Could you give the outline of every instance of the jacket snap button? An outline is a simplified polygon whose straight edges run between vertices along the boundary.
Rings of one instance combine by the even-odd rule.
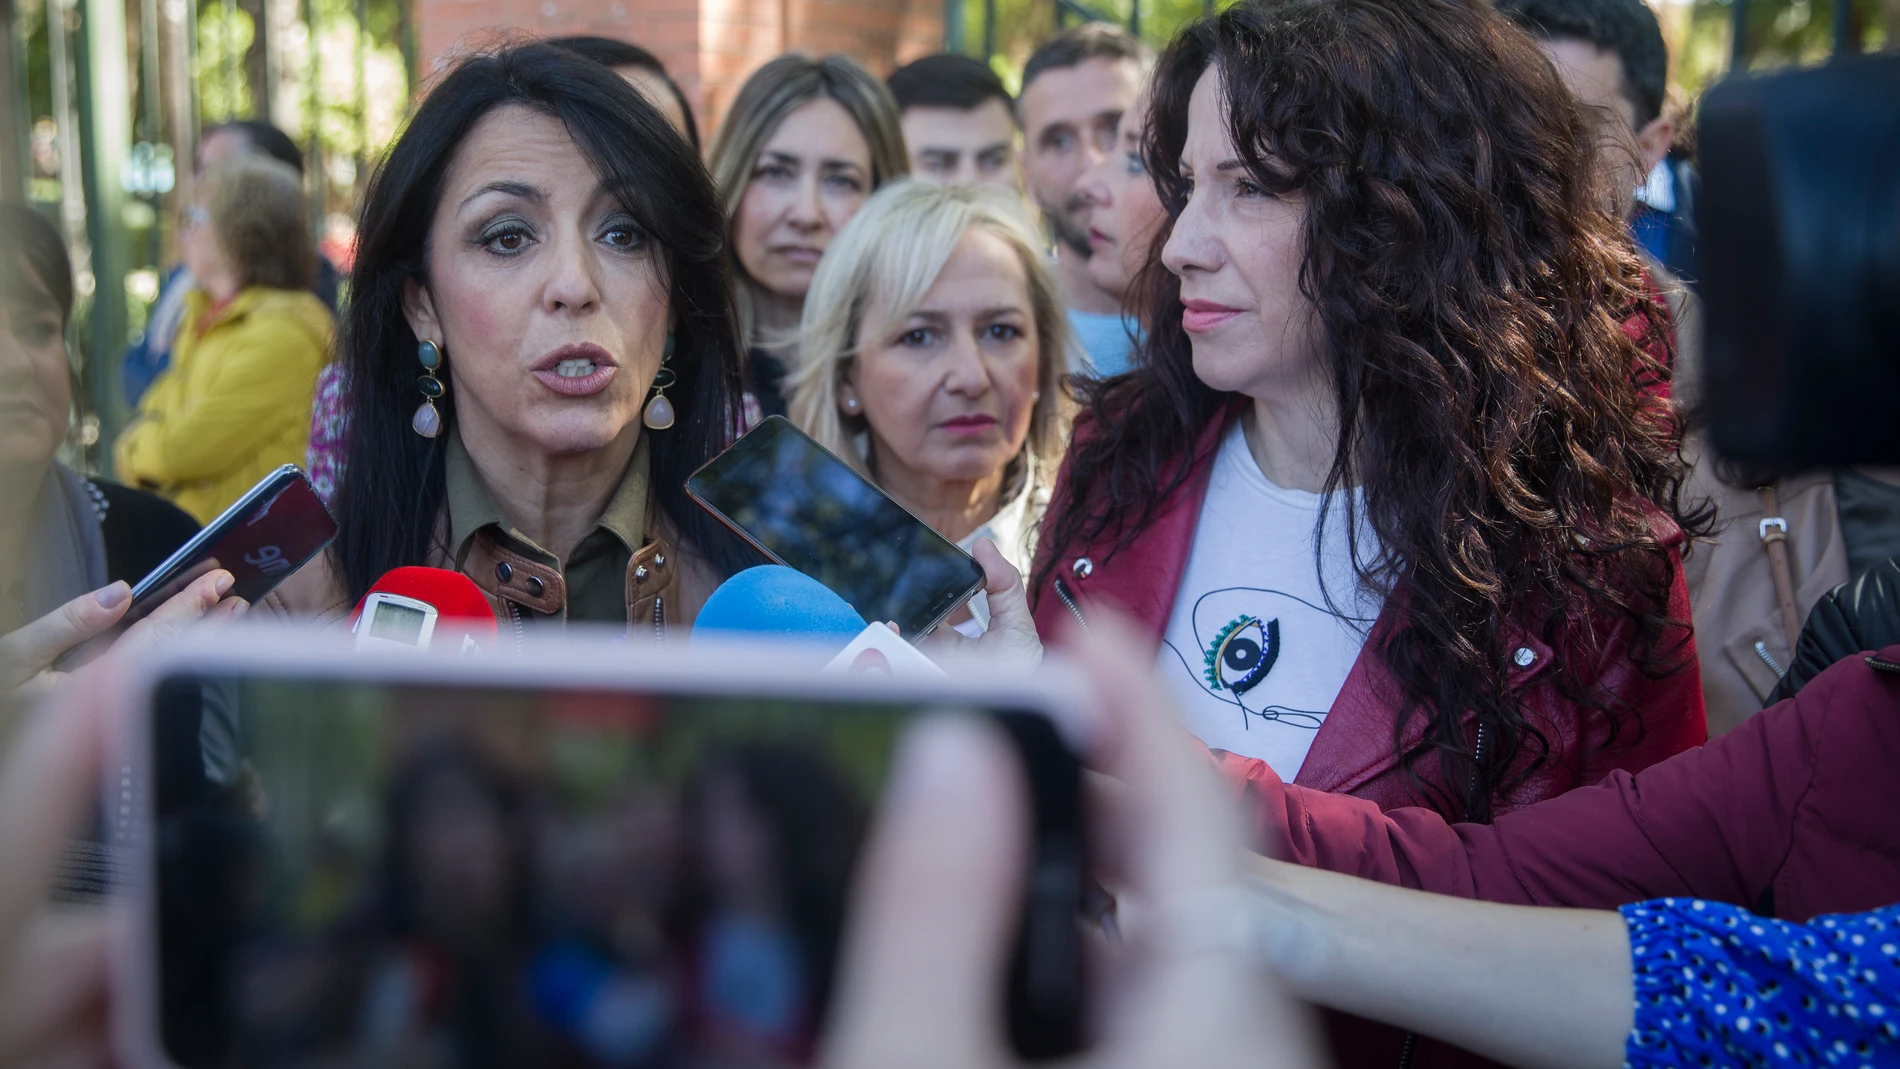
[[[655,566],[664,567],[665,565],[665,557],[662,555],[655,555],[654,562]]]
[[[1094,565],[1090,557],[1082,557],[1075,560],[1072,566],[1073,574],[1078,578],[1088,578],[1092,573]]]
[[[644,580],[648,573],[648,568],[643,565],[636,567],[634,575],[636,580]]]
[[[1520,647],[1514,652],[1513,659],[1516,665],[1520,667],[1529,667],[1535,660],[1535,653],[1527,647]]]
[[[534,576],[529,576],[524,581],[524,585],[527,591],[531,596],[538,597],[543,595],[545,588],[543,581],[539,578]]]
[[[500,562],[496,568],[496,574],[499,581],[505,583],[511,580],[513,574],[511,565],[505,562]]]

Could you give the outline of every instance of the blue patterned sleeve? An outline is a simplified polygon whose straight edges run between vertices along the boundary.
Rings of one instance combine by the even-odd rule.
[[[1634,1026],[1625,1047],[1627,1067],[1806,1066],[1900,1066],[1900,904],[1863,914],[1821,916],[1804,925],[1763,918],[1733,906],[1688,899],[1664,899],[1622,907],[1631,947],[1635,1002]]]

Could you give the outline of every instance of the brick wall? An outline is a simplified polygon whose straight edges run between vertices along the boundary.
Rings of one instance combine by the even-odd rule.
[[[425,80],[468,49],[486,47],[519,35],[603,34],[632,41],[660,55],[693,104],[706,141],[747,74],[781,51],[844,52],[882,77],[901,64],[939,49],[942,38],[942,0],[416,0],[415,13],[419,56]]]

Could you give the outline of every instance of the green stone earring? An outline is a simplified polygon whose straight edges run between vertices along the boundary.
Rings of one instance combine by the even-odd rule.
[[[424,373],[417,379],[417,386],[424,399],[412,417],[412,429],[420,436],[432,439],[438,436],[442,428],[442,418],[434,402],[445,394],[445,387],[436,375],[442,361],[441,351],[434,342],[425,340],[418,346],[418,358]]]
[[[643,414],[643,423],[646,428],[657,431],[669,429],[675,424],[675,414],[673,406],[664,395],[664,390],[670,387],[677,381],[675,372],[668,366],[675,350],[675,336],[669,332],[665,340],[662,362],[653,383],[653,395],[645,407]]]

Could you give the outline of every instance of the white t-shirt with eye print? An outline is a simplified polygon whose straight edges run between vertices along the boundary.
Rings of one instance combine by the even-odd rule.
[[[1265,760],[1284,780],[1293,781],[1326,714],[1343,685],[1382,606],[1380,596],[1362,591],[1351,565],[1345,501],[1336,499],[1326,517],[1325,541],[1316,567],[1314,544],[1326,496],[1278,487],[1265,478],[1249,449],[1238,420],[1221,443],[1190,552],[1159,653],[1159,669],[1183,711],[1186,726],[1211,747]],[[1358,526],[1361,560],[1377,560],[1378,546],[1363,519]],[[1320,566],[1326,574],[1325,592],[1321,589]]]

